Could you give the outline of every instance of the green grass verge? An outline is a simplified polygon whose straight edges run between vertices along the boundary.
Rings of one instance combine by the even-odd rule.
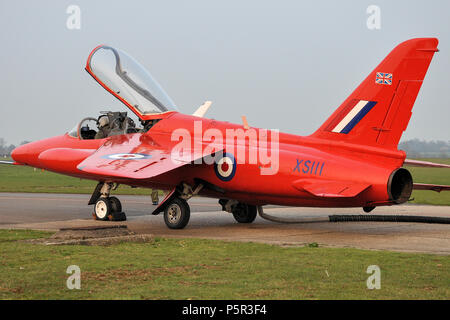
[[[311,246],[288,248],[261,244],[192,239],[156,239],[150,243],[125,243],[109,246],[45,246],[21,242],[16,240],[47,236],[41,232],[0,230],[0,299],[448,299],[450,295],[450,257],[444,256],[330,248]],[[78,265],[81,270],[81,290],[70,290],[65,286],[68,276],[66,272],[68,265]],[[378,265],[381,269],[381,290],[367,290],[366,281],[369,276],[366,272],[369,265]]]
[[[92,194],[97,182],[89,180],[84,180],[51,172],[24,166],[20,166],[0,165],[0,192],[20,192],[43,193],[57,193],[80,194]],[[132,188],[128,186],[121,185],[116,191],[112,191],[113,194],[148,195],[152,192],[150,189],[140,188]]]
[[[96,184],[96,181],[83,180],[33,168],[22,166],[14,166],[0,165],[0,192],[32,192],[55,193],[72,193],[91,194]],[[441,168],[430,168],[406,167],[412,173],[414,181],[423,183],[444,184],[450,185],[450,170]],[[415,199],[412,203],[439,205],[450,205],[450,192],[437,193],[432,191],[414,191],[411,197]],[[149,195],[151,190],[143,188],[133,188],[126,186],[122,186],[117,190],[112,192],[116,194]],[[450,164],[450,159],[420,159],[434,162]]]

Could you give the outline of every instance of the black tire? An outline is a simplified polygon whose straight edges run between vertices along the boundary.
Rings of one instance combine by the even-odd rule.
[[[113,212],[111,203],[108,198],[101,198],[96,201],[96,202],[94,206],[94,213],[97,220],[107,221],[112,213]]]
[[[232,213],[236,221],[240,223],[252,223],[256,218],[257,214],[257,210],[256,206],[244,204],[243,203],[239,203],[232,209]]]
[[[113,196],[108,198],[111,204],[112,211],[116,213],[118,213],[122,212],[122,206],[120,200],[116,197]]]
[[[375,209],[375,206],[365,206],[367,207],[363,207],[363,211],[366,213],[370,213],[371,211]]]
[[[168,203],[164,210],[164,220],[167,227],[171,229],[182,229],[188,224],[190,217],[190,208],[186,200],[176,197]]]

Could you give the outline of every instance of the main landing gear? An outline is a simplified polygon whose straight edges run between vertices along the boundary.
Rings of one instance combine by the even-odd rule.
[[[257,208],[255,205],[251,205],[239,202],[235,200],[221,199],[220,198],[219,203],[222,206],[222,210],[232,213],[236,221],[240,223],[252,223],[255,219],[257,215]]]
[[[200,183],[193,187],[185,183],[172,190],[152,213],[154,216],[163,212],[165,225],[171,229],[183,229],[189,223],[190,217],[190,208],[187,202],[190,198],[198,194],[204,185]],[[122,206],[119,199],[109,194],[112,189],[117,187],[114,183],[104,182],[99,182],[91,197],[89,204],[94,204],[94,211],[93,215],[96,220],[109,221],[122,221],[126,220],[126,215],[122,211]],[[222,206],[222,210],[232,213],[236,221],[240,223],[251,223],[256,219],[257,213],[257,206],[227,199],[220,199],[219,202]]]
[[[188,223],[190,219],[190,208],[187,202],[187,200],[194,196],[198,194],[203,187],[201,183],[194,187],[194,188],[185,183],[176,188],[170,192],[155,210],[152,214],[156,215],[164,211],[164,221],[167,227],[171,229],[183,229]]]
[[[190,208],[186,200],[182,198],[178,197],[173,197],[167,204],[164,210],[164,220],[167,227],[171,229],[182,229],[188,224],[190,217]]]
[[[115,221],[126,221],[126,216],[124,212],[122,212],[122,206],[120,200],[116,197],[110,196],[110,192],[113,187],[113,183],[105,183],[99,182],[88,204],[94,204],[94,208],[93,217],[97,220],[108,221],[106,220]]]

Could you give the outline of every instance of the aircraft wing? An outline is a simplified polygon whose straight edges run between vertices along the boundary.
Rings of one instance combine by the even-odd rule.
[[[427,161],[421,161],[417,160],[405,159],[404,164],[405,165],[409,166],[424,167],[444,168],[450,168],[450,165],[446,164],[435,163]]]
[[[12,161],[0,160],[0,165],[4,164],[5,165],[23,165],[14,161]]]
[[[170,136],[154,134],[151,135],[138,133],[130,136],[114,136],[109,139],[95,152],[80,163],[77,167],[81,171],[109,178],[119,178],[146,179],[157,176],[193,162],[195,160],[203,157],[202,152],[184,151],[177,154],[171,154],[173,147],[180,141],[171,141]]]
[[[294,189],[295,188],[302,191],[306,191],[311,194],[318,197],[333,198],[349,198],[354,197],[370,187],[370,184],[352,182],[338,181],[326,180],[316,181],[308,179],[300,179],[293,182]]]

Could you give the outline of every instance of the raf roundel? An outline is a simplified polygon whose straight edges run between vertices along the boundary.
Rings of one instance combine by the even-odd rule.
[[[220,180],[225,181],[229,181],[234,177],[236,170],[236,161],[233,155],[228,153],[226,153],[215,163],[214,167],[216,175]]]
[[[117,160],[138,160],[151,158],[151,155],[144,154],[138,153],[121,153],[117,154],[112,154],[103,156],[103,158]]]

